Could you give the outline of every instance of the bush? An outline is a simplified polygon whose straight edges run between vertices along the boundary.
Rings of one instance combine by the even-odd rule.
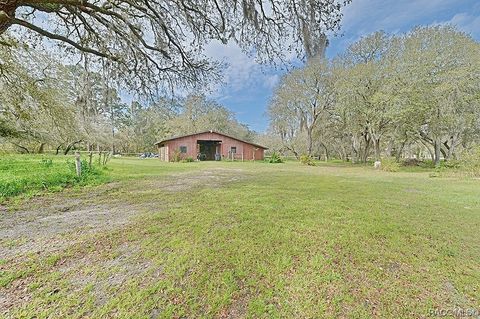
[[[312,157],[308,155],[301,155],[300,158],[300,162],[305,165],[313,166],[317,166],[316,165]]]
[[[415,158],[406,158],[408,159],[404,159],[402,163],[403,166],[420,166],[422,162],[422,161],[419,160]]]
[[[187,157],[180,162],[185,163],[195,162],[193,161],[195,160],[191,157]]]
[[[381,160],[381,168],[383,171],[390,172],[398,172],[400,168],[400,164],[393,158],[386,158]]]
[[[180,150],[174,150],[173,152],[172,161],[175,162],[180,162],[182,159]]]
[[[480,146],[479,146],[468,151],[463,154],[462,153],[462,158],[458,163],[458,169],[465,175],[472,177],[480,177]]]
[[[273,152],[269,159],[266,161],[269,163],[283,163],[283,160],[278,153],[274,152]]]
[[[425,168],[435,168],[435,164],[433,160],[425,160],[419,163],[419,165],[420,167]]]
[[[442,168],[451,169],[456,169],[460,168],[461,164],[460,161],[454,160],[447,160],[449,161],[445,161],[441,162],[441,166]]]

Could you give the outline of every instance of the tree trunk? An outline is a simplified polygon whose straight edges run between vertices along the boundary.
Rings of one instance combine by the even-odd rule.
[[[72,142],[71,144],[70,144],[66,147],[64,151],[64,155],[67,155],[73,146]]]
[[[362,162],[365,163],[368,161],[368,157],[370,149],[370,140],[368,139],[365,146],[363,155]]]
[[[0,2],[0,35],[4,33],[11,25],[11,18],[15,18],[15,12],[18,4],[18,0],[5,0]]]
[[[405,146],[406,142],[403,142],[400,146],[396,151],[395,158],[396,158],[396,162],[399,162]]]
[[[354,135],[352,138],[352,163],[354,163],[358,162],[359,156],[359,150],[361,147],[361,146],[358,140],[357,136]]]
[[[438,167],[440,165],[441,147],[441,143],[439,139],[437,138],[436,137],[434,144],[434,162],[436,167]]]
[[[307,154],[310,158],[312,154],[313,145],[312,134],[312,129],[310,128],[308,129],[307,130],[307,144],[308,142],[307,149]]]
[[[457,144],[457,140],[456,138],[452,136],[452,140],[451,145],[449,149],[448,157],[451,158],[456,159],[457,157],[455,152]]]
[[[370,148],[371,140],[372,140],[368,133],[366,132],[363,134],[365,142],[365,146],[363,151],[362,162],[365,163],[367,162]]]
[[[440,149],[441,153],[446,161],[447,159],[448,161],[448,157],[447,153],[444,148],[441,147],[441,145],[440,145]]]
[[[380,159],[380,139],[373,138],[374,147],[375,161],[379,161]]]
[[[294,155],[297,160],[301,157],[300,156],[298,153],[299,152],[297,152],[293,149],[291,149],[291,151]]]
[[[40,154],[44,153],[44,147],[46,143],[42,142],[39,147],[37,151],[38,154]]]
[[[21,145],[15,143],[11,143],[22,150],[22,153],[27,153],[27,154],[31,152],[28,150],[29,149]]]
[[[448,141],[445,141],[444,144],[447,150],[446,159],[456,158],[455,154],[455,150],[457,143],[457,137],[452,135],[450,138],[451,143],[452,144],[448,145]]]
[[[348,156],[346,148],[342,146],[342,150],[341,148],[342,154],[341,152],[342,156],[342,160],[348,162]]]
[[[60,151],[60,149],[63,145],[64,144],[60,144],[56,149],[56,155],[58,155]]]
[[[426,148],[430,155],[431,160],[434,161],[435,155],[434,156],[434,151],[432,151],[428,144],[421,138],[417,141],[421,141],[419,142],[424,145],[425,149]],[[433,143],[432,145],[434,145]]]
[[[66,148],[64,152],[64,155],[67,155],[72,148],[77,144],[83,141],[81,140],[77,141],[76,141],[69,144]]]
[[[322,142],[321,143],[321,144],[323,147],[325,151],[325,161],[328,161],[329,157],[329,153],[327,148],[325,144]]]
[[[358,154],[359,156],[357,149],[356,150],[354,146],[352,146],[352,155],[351,162],[354,164],[358,162],[358,156],[359,158]],[[347,157],[346,155],[345,153],[345,157]]]

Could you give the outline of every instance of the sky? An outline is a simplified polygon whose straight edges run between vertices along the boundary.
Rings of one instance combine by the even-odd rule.
[[[348,45],[362,37],[379,30],[394,34],[408,31],[417,25],[453,24],[463,31],[470,33],[476,40],[480,41],[480,0],[352,0],[352,3],[343,10],[344,16],[342,22],[341,35],[330,39],[330,44],[327,50],[327,56],[331,58],[344,51]],[[222,46],[218,44],[213,44],[207,48],[207,54],[213,58],[226,60],[229,64],[225,72],[224,84],[211,93],[211,97],[219,102],[235,113],[238,120],[258,132],[264,132],[268,126],[268,119],[265,113],[274,88],[285,71],[259,65],[252,59],[246,56],[235,45]]]

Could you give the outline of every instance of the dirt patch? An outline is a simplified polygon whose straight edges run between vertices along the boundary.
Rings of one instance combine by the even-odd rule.
[[[221,187],[231,182],[234,182],[245,178],[245,174],[243,170],[239,169],[232,169],[216,168],[218,169],[213,169],[198,171],[194,173],[182,174],[176,174],[169,176],[167,180],[161,180],[157,179],[148,181],[143,185],[147,187],[147,189],[143,191],[149,191],[159,189],[171,192],[176,192],[189,190],[195,188],[203,188],[201,187],[214,188]]]
[[[232,319],[245,318],[247,315],[248,305],[249,299],[245,296],[240,296],[234,300],[233,301],[228,308],[223,311],[219,314],[218,318],[225,319]]]
[[[171,175],[160,178],[153,178],[123,182],[118,182],[78,191],[71,190],[42,197],[37,197],[25,203],[15,211],[8,211],[3,208],[0,212],[0,259],[8,259],[29,253],[43,253],[63,249],[67,246],[73,244],[83,235],[95,232],[119,228],[131,222],[132,218],[151,211],[159,209],[155,197],[161,198],[165,192],[177,192],[184,191],[194,188],[207,188],[221,187],[226,184],[237,181],[245,177],[244,171],[237,169],[222,169],[218,168]],[[138,203],[132,204],[131,198],[138,198],[145,193],[152,195]]]
[[[59,210],[49,215],[41,215],[35,219],[31,217],[36,213],[32,211],[25,211],[13,213],[17,222],[9,225],[0,229],[0,244],[3,248],[0,252],[0,258],[7,258],[19,254],[23,254],[42,251],[49,252],[61,249],[67,245],[77,242],[77,238],[85,234],[119,227],[128,223],[131,216],[137,215],[138,211],[135,207],[124,205],[111,205],[102,204],[89,206],[85,208],[77,208],[66,211]]]
[[[123,229],[144,214],[159,211],[158,200],[162,199],[170,192],[182,192],[197,188],[216,188],[243,179],[247,175],[240,169],[207,169],[199,171],[113,183],[96,187],[80,189],[71,189],[58,193],[35,197],[16,206],[15,210],[4,206],[0,208],[0,260],[10,267],[14,267],[33,253],[38,256],[48,256],[56,252],[60,252],[84,241],[97,232],[112,231]],[[75,291],[88,289],[93,296],[97,306],[105,305],[118,289],[123,289],[131,280],[135,280],[140,286],[154,280],[163,280],[163,271],[161,267],[140,256],[138,246],[130,242],[126,242],[115,247],[97,250],[110,253],[108,257],[92,252],[79,252],[65,259],[58,260],[54,270],[62,273],[62,277],[70,282],[69,290]],[[0,314],[8,314],[9,309],[28,303],[32,296],[28,288],[29,282],[34,277],[26,277],[15,280],[7,286],[0,289]],[[234,314],[243,313],[240,306],[238,310],[232,309]],[[149,196],[141,196],[146,192]],[[51,293],[66,293],[55,291]]]
[[[464,306],[468,306],[469,303],[466,297],[457,290],[453,283],[449,281],[445,281],[443,285],[443,288],[447,295],[449,300],[452,304],[454,304],[459,307]]]
[[[25,305],[31,300],[31,296],[28,292],[28,286],[30,283],[30,279],[20,279],[13,282],[8,288],[9,289],[0,290],[0,317],[8,314],[8,309],[9,309],[16,305]]]
[[[99,307],[107,303],[111,297],[115,295],[114,291],[118,291],[120,289],[132,279],[138,280],[140,285],[144,282],[148,282],[154,280],[161,280],[163,275],[162,268],[143,258],[138,254],[139,250],[138,246],[134,243],[124,243],[112,250],[113,257],[108,259],[104,259],[100,256],[84,255],[79,258],[74,258],[61,265],[58,269],[70,283],[70,289],[75,290],[84,290],[87,286],[91,286],[90,293],[95,297],[95,305]],[[88,268],[83,266],[88,264]]]

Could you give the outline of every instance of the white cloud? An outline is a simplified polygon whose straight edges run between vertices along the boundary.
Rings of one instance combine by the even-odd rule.
[[[279,79],[278,71],[270,67],[257,63],[254,58],[246,55],[236,44],[231,42],[226,45],[217,42],[211,42],[206,48],[206,55],[211,58],[216,60],[225,62],[228,65],[224,71],[224,82],[221,86],[214,88],[212,96],[221,100],[226,90],[230,94],[248,90],[250,88],[257,87],[262,87],[270,90],[275,86]]]
[[[356,0],[344,9],[343,29],[345,33],[366,34],[379,30],[387,30],[391,31],[401,29],[408,25],[420,24],[428,17],[434,16],[445,10],[455,7],[457,0],[418,0],[408,1],[386,0]]]
[[[446,22],[446,23],[450,24],[455,25],[460,29],[470,34],[475,37],[480,37],[480,16],[476,16],[468,13],[460,13],[455,15],[452,19]]]
[[[269,89],[273,89],[278,83],[280,79],[280,76],[277,74],[272,74],[274,75],[266,76],[265,79],[264,86]]]
[[[256,64],[254,60],[245,55],[237,45],[233,43],[229,43],[225,45],[218,42],[211,42],[206,48],[206,54],[207,56],[216,60],[224,62],[227,64],[224,81],[235,90],[239,90],[252,80],[252,76],[255,70]]]
[[[417,25],[424,25],[450,23],[458,25],[460,29],[473,34],[477,33],[478,38],[480,35],[479,17],[480,7],[480,3],[473,4],[473,0],[466,2],[472,2],[470,13],[460,13],[455,16],[449,21],[443,21],[451,18],[452,14],[464,11],[468,4],[466,3],[460,4],[458,0],[353,0],[351,4],[343,9],[344,17],[342,21],[342,37],[332,38],[332,45],[328,52],[329,56],[333,56],[342,51],[350,44],[356,41],[361,37],[372,33],[381,30],[391,33],[398,33],[407,31]]]

